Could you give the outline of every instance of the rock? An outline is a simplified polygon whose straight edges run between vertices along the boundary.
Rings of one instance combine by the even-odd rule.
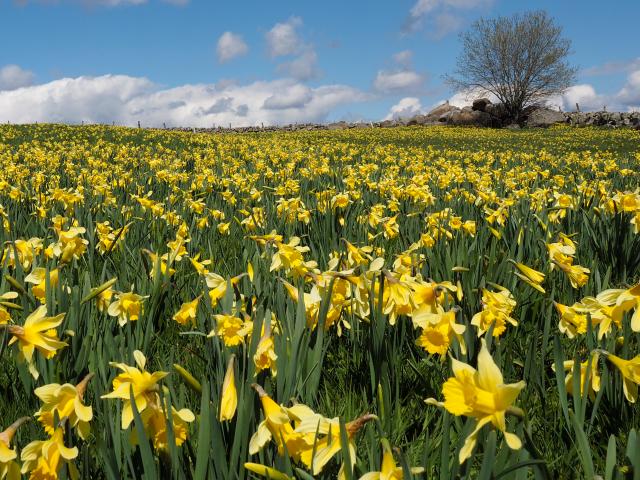
[[[526,122],[527,126],[532,127],[548,127],[555,124],[562,123],[566,121],[564,114],[558,111],[545,108],[538,108],[528,115]]]
[[[451,110],[443,114],[438,117],[431,117],[433,118],[439,123],[449,123],[454,115],[460,114],[460,110],[456,108],[455,110]]]
[[[576,126],[582,126],[585,124],[587,117],[584,113],[577,112],[575,113],[569,114],[569,120],[571,125]]]
[[[336,122],[328,124],[327,127],[328,130],[340,130],[347,129],[348,127],[347,123],[343,121],[339,121],[341,122]]]
[[[496,104],[487,104],[485,107],[485,112],[502,121],[507,120],[509,115],[506,109],[502,103],[498,103]]]
[[[379,126],[382,128],[389,128],[397,126],[397,123],[393,120],[385,120],[381,122],[380,122]]]
[[[416,125],[432,125],[437,123],[438,122],[426,115],[416,115],[407,120],[406,124],[409,126]]]
[[[519,124],[515,123],[511,123],[504,127],[509,130],[517,130],[521,129],[521,126]]]
[[[433,120],[441,122],[447,122],[452,113],[461,111],[460,109],[447,103],[445,103],[435,108],[427,113],[427,117]]]
[[[448,123],[452,125],[468,125],[490,127],[494,125],[494,120],[491,115],[485,112],[470,110],[462,110],[462,111],[453,113],[449,119]]]
[[[487,106],[492,104],[492,103],[489,99],[485,98],[481,98],[473,101],[472,106],[472,110],[477,111],[485,112]]]

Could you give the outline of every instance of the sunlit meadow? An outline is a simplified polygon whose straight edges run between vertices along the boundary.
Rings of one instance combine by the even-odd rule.
[[[246,134],[201,134],[116,127],[0,126],[0,239],[3,245],[0,308],[0,479],[28,478],[323,479],[479,478],[483,479],[640,478],[640,411],[637,405],[640,364],[640,131],[558,128],[518,131],[436,127]]]

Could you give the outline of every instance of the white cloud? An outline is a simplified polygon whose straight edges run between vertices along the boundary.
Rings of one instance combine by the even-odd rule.
[[[288,62],[283,63],[278,66],[278,71],[288,76],[304,81],[319,77],[319,71],[317,65],[317,53],[312,49],[307,49],[299,56]]]
[[[494,95],[488,92],[476,89],[476,90],[463,91],[455,93],[453,96],[448,99],[449,104],[456,107],[460,108],[471,105],[475,99],[484,98],[488,98],[491,102],[496,103],[500,100]],[[443,103],[445,101],[441,101],[434,105],[434,107]]]
[[[298,17],[292,17],[287,21],[282,23],[278,23],[270,30],[265,35],[267,43],[268,51],[271,57],[275,57],[291,55],[298,53],[303,45],[296,29],[302,25],[302,20]]]
[[[640,109],[640,69],[629,74],[623,87],[615,93],[611,94],[607,94],[599,93],[591,84],[582,84],[573,86],[566,90],[561,96],[557,96],[549,100],[549,105],[556,108],[559,106],[565,111],[576,111],[576,103],[578,103],[581,111],[591,111],[602,110],[604,106],[609,111],[632,111]]]
[[[403,67],[407,68],[411,65],[413,57],[413,52],[410,50],[403,50],[393,55],[394,62]]]
[[[436,8],[440,4],[440,0],[418,0],[410,10],[410,16],[413,18],[420,18]]]
[[[406,19],[402,31],[406,33],[414,32],[422,28],[425,23],[425,20],[432,12],[437,14],[433,21],[433,25],[434,36],[441,37],[449,33],[458,29],[462,22],[459,13],[461,11],[490,6],[494,0],[417,0],[411,9]]]
[[[621,90],[617,93],[616,98],[619,104],[624,106],[629,110],[635,110],[640,109],[640,69],[633,72],[627,77],[627,82]]]
[[[629,73],[640,69],[640,57],[634,59],[623,61],[615,61],[607,62],[601,65],[594,66],[583,70],[582,74],[589,76],[606,75],[621,73]]]
[[[244,55],[248,52],[248,47],[241,35],[227,31],[222,34],[218,40],[216,49],[218,60],[221,64],[235,58]]]
[[[294,85],[285,92],[276,92],[265,100],[262,107],[269,110],[283,110],[293,108],[300,108],[309,103],[313,98],[311,90],[308,86],[301,85]]]
[[[386,93],[419,91],[422,87],[425,79],[421,74],[411,70],[402,70],[393,72],[382,70],[378,72],[374,81],[374,87],[378,92]]]
[[[392,106],[384,120],[391,120],[409,118],[419,114],[423,113],[424,109],[419,99],[415,97],[406,97],[401,99],[398,103]]]
[[[312,88],[303,85],[292,79],[282,79],[270,81],[259,81],[245,85],[227,84],[189,84],[173,88],[163,88],[147,79],[120,75],[106,75],[98,77],[67,78],[43,84],[0,93],[0,122],[25,123],[39,122],[86,123],[113,123],[135,126],[138,120],[145,126],[183,126],[206,127],[231,124],[235,126],[282,124],[297,122],[325,122],[337,107],[367,100],[371,97],[357,89],[343,85],[328,85]]]
[[[560,107],[564,111],[576,111],[576,104],[579,104],[581,111],[601,110],[607,101],[605,97],[598,94],[593,86],[589,84],[580,84],[569,87],[562,95],[554,96],[546,102],[553,109]]]
[[[320,73],[317,65],[318,61],[318,57],[313,45],[306,43],[298,32],[298,28],[302,26],[302,19],[298,17],[292,17],[284,23],[278,23],[269,31],[265,35],[269,56],[275,59],[279,57],[296,56],[290,60],[282,63],[277,66],[277,71],[282,74],[299,80],[304,81],[319,77]]]
[[[25,70],[16,65],[7,65],[0,68],[0,91],[5,90],[12,90],[27,86],[32,85],[35,77],[31,71]]]

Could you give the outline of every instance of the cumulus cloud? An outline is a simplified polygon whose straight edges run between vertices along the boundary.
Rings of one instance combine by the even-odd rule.
[[[319,77],[319,71],[317,65],[318,58],[316,52],[312,49],[308,49],[299,56],[290,61],[282,63],[278,67],[278,71],[288,76],[304,81]]]
[[[554,109],[559,108],[565,111],[572,111],[576,110],[576,104],[579,104],[581,111],[601,110],[607,101],[605,96],[598,94],[593,86],[589,84],[579,84],[570,87],[561,95],[554,96],[547,101],[547,105]]]
[[[619,104],[624,105],[629,110],[635,110],[640,109],[640,69],[633,72],[628,76],[627,81],[623,88],[616,94],[616,99]]]
[[[379,70],[373,82],[373,87],[375,91],[384,94],[390,94],[415,93],[422,92],[425,80],[425,76],[415,71],[412,65],[413,53],[411,50],[404,50],[394,54],[392,58],[397,67],[388,70]]]
[[[488,92],[478,89],[472,89],[472,90],[457,92],[451,97],[447,100],[450,105],[460,108],[470,105],[476,99],[483,98],[487,98],[494,103],[499,102],[499,99],[494,95]],[[446,101],[443,100],[433,106],[434,107],[441,104]]]
[[[463,21],[460,15],[461,11],[490,6],[494,0],[417,0],[411,9],[406,19],[402,29],[403,33],[409,33],[414,32],[422,28],[430,16],[435,16],[429,23],[436,37],[441,37],[458,29]]]
[[[33,73],[16,65],[4,65],[0,70],[0,91],[5,90],[12,90],[23,87],[32,85],[35,77]]]
[[[352,87],[344,85],[327,85],[311,88],[291,79],[281,79],[270,81],[259,81],[244,85],[230,84],[190,84],[172,88],[163,88],[147,79],[122,75],[106,75],[97,77],[82,77],[61,79],[44,84],[0,92],[0,122],[24,123],[43,122],[78,123],[113,123],[135,126],[138,120],[145,126],[183,126],[206,127],[231,124],[235,126],[282,124],[297,122],[321,122],[327,120],[337,107],[367,100],[370,96]]]
[[[221,64],[235,58],[244,55],[248,52],[248,47],[241,35],[227,31],[222,34],[218,40],[216,49],[218,60]]]
[[[392,106],[384,120],[393,120],[407,118],[423,113],[424,109],[418,97],[406,97],[401,99],[398,103]]]
[[[318,57],[313,45],[306,43],[298,31],[303,23],[301,17],[292,17],[285,22],[278,23],[270,30],[265,35],[269,56],[274,59],[281,57],[290,57],[291,59],[281,63],[276,67],[279,73],[298,80],[305,81],[316,78],[320,76],[320,71],[318,68]]]
[[[270,30],[265,35],[269,54],[272,58],[283,56],[292,55],[299,52],[303,44],[298,34],[297,30],[302,24],[302,19],[298,17],[292,17],[284,23],[278,23]]]
[[[413,57],[413,52],[410,50],[403,50],[393,55],[394,62],[403,67],[407,68],[411,66]]]
[[[559,107],[566,111],[576,111],[576,103],[578,103],[581,111],[587,111],[602,110],[605,106],[608,111],[635,111],[640,110],[640,69],[630,73],[627,77],[624,85],[616,92],[611,94],[603,93],[599,93],[593,85],[589,84],[582,84],[573,86],[568,89],[561,96],[557,96],[549,100],[548,104],[555,108]]]
[[[374,81],[374,88],[381,93],[396,93],[417,91],[421,90],[425,80],[422,75],[412,70],[388,71],[382,70],[378,72]]]
[[[594,66],[583,70],[582,74],[589,76],[608,75],[622,73],[629,73],[640,69],[640,57],[634,59],[622,61],[615,61],[607,62],[601,65]]]
[[[281,110],[293,108],[302,108],[313,99],[311,89],[303,85],[294,85],[285,92],[276,92],[265,100],[263,104],[263,108],[269,110]]]

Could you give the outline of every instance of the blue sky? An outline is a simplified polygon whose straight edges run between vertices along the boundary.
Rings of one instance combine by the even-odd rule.
[[[565,35],[573,41],[573,62],[581,68],[576,87],[556,102],[567,108],[579,100],[585,109],[609,108],[630,109],[640,106],[640,51],[637,36],[640,2],[632,0],[614,2],[588,1],[425,0],[296,2],[283,0],[231,2],[196,0],[21,0],[0,0],[0,121],[133,122],[138,116],[146,124],[223,124],[286,123],[290,121],[350,119],[376,120],[390,116],[425,111],[441,100],[459,98],[442,83],[441,76],[452,69],[459,49],[458,33],[480,16],[504,15],[536,8],[546,9],[564,29]]]

